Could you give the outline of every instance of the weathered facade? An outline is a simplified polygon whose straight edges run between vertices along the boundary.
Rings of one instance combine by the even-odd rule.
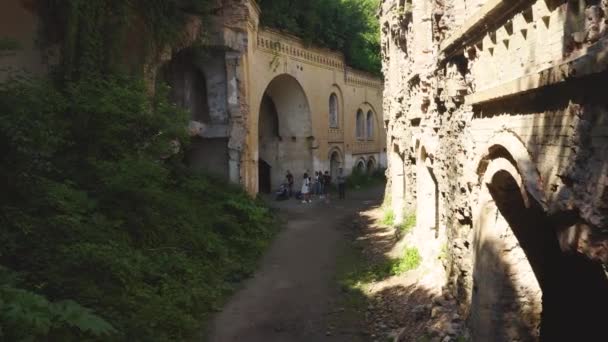
[[[604,268],[608,261],[608,104],[604,85],[608,72],[608,0],[384,0],[381,9],[382,40],[385,80],[384,112],[388,143],[389,175],[388,194],[399,221],[408,213],[416,213],[418,224],[413,233],[426,262],[442,274],[448,292],[457,299],[473,341],[524,341],[540,339],[547,341],[603,341],[602,319],[595,309],[608,306],[608,284]],[[440,253],[447,253],[447,258],[438,259]]]
[[[342,54],[305,45],[297,38],[259,26],[260,11],[254,0],[217,1],[212,16],[204,23],[194,15],[179,40],[145,57],[144,74],[152,91],[159,80],[170,84],[172,99],[192,113],[190,130],[194,140],[187,160],[194,167],[219,175],[244,186],[250,193],[277,188],[289,169],[296,177],[307,171],[336,171],[341,166],[348,174],[353,168],[370,169],[386,166],[385,133],[383,129],[382,97],[383,83],[378,77],[348,68]],[[56,58],[48,58],[49,50],[41,51],[35,43],[38,32],[38,18],[26,0],[7,0],[0,12],[0,35],[20,42],[20,49],[1,58],[0,67],[23,68],[34,73],[46,73]],[[137,32],[133,32],[131,42],[141,42]],[[138,44],[128,47],[137,54]],[[193,47],[204,45],[203,53]],[[5,77],[0,70],[0,79]]]

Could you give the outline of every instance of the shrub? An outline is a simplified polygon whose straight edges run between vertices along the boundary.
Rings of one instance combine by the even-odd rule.
[[[347,178],[346,183],[348,187],[357,188],[365,187],[384,183],[386,181],[384,169],[378,169],[371,173],[364,172],[354,169],[352,173]]]
[[[171,155],[171,141],[179,141],[186,146],[187,114],[167,102],[162,90],[151,100],[141,79],[116,76],[88,77],[59,87],[51,81],[20,78],[0,85],[0,141],[4,149],[0,159],[0,184],[4,189],[0,198],[0,264],[17,276],[11,283],[0,278],[0,321],[3,337],[23,339],[75,341],[97,339],[120,341],[143,340],[165,341],[190,339],[199,334],[204,321],[233,289],[235,283],[247,276],[275,230],[270,211],[241,190],[222,181],[191,172],[182,162],[182,154]]]

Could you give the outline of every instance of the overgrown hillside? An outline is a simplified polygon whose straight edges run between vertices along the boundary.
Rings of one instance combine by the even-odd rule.
[[[0,340],[7,341],[184,341],[200,335],[204,321],[233,289],[236,283],[251,272],[257,259],[274,233],[273,219],[269,211],[238,188],[190,171],[181,161],[189,140],[185,135],[189,115],[167,101],[167,89],[158,89],[154,98],[149,96],[141,75],[121,73],[121,49],[108,49],[120,45],[127,24],[137,16],[154,34],[152,43],[169,39],[183,24],[180,13],[185,1],[128,2],[132,6],[118,6],[124,1],[112,0],[79,1],[55,0],[48,18],[55,28],[53,39],[62,42],[63,61],[48,79],[33,79],[18,73],[0,86],[0,187]],[[175,141],[183,148],[175,154]]]
[[[376,12],[379,5],[377,0],[257,0],[262,10],[261,21],[263,25],[287,31],[301,37],[306,41],[336,50],[342,51],[345,55],[348,64],[356,68],[368,71],[379,75],[381,71],[380,48],[380,30]]]

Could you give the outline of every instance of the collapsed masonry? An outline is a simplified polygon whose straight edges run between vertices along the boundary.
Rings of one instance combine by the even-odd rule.
[[[473,341],[588,341],[603,340],[603,319],[594,308],[605,308],[608,303],[608,283],[604,268],[608,261],[608,97],[605,92],[605,81],[608,74],[608,0],[383,0],[380,14],[385,81],[384,107],[389,165],[389,184],[387,190],[398,221],[408,214],[416,214],[417,225],[412,234],[428,268],[435,271],[449,295],[456,298]]]

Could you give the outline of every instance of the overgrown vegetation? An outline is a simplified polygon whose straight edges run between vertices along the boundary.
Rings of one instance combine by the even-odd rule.
[[[348,64],[356,68],[364,70],[380,75],[381,71],[380,46],[380,31],[379,24],[376,14],[379,4],[378,0],[258,0],[263,13],[261,19],[263,25],[287,31],[301,37],[308,42],[344,52]]]
[[[126,74],[119,46],[126,36],[124,23],[143,19],[145,28],[154,31],[154,43],[160,44],[181,28],[185,1],[178,0],[145,2],[55,0],[47,21],[55,28],[56,40],[62,42],[62,63],[49,79],[35,79],[17,75],[0,85],[0,143],[4,150],[0,158],[0,180],[3,191],[0,199],[0,340],[67,341],[165,341],[188,340],[200,334],[205,320],[244,277],[248,276],[274,232],[273,218],[269,210],[239,189],[219,180],[191,172],[182,162],[188,139],[185,134],[189,115],[168,102],[166,89],[158,89],[155,97],[151,98],[139,73]],[[176,141],[182,148],[176,154]],[[206,1],[190,1],[200,5]]]
[[[393,227],[394,225],[395,219],[395,215],[393,209],[389,207],[384,207],[383,216],[381,221],[381,225],[382,224],[389,227]]]
[[[415,214],[407,212],[406,213],[402,223],[398,224],[396,227],[399,232],[401,236],[404,236],[411,232],[416,225],[416,218]]]
[[[370,172],[363,171],[355,168],[352,173],[348,176],[346,180],[346,184],[349,189],[358,189],[376,185],[382,184],[386,182],[385,169],[379,168],[370,173]]]
[[[407,247],[400,258],[393,259],[369,260],[362,255],[360,255],[360,251],[351,251],[347,258],[353,262],[347,267],[348,271],[344,272],[340,280],[341,285],[345,288],[355,289],[363,287],[373,282],[380,281],[392,276],[396,276],[415,269],[420,265],[422,260],[417,248],[413,247]]]
[[[395,223],[395,214],[388,201],[388,205],[383,203],[383,216],[380,222],[383,225],[389,227],[394,227],[399,236],[404,236],[408,234],[415,227],[416,223],[416,218],[415,214],[407,212],[404,217],[402,222],[398,224]]]

